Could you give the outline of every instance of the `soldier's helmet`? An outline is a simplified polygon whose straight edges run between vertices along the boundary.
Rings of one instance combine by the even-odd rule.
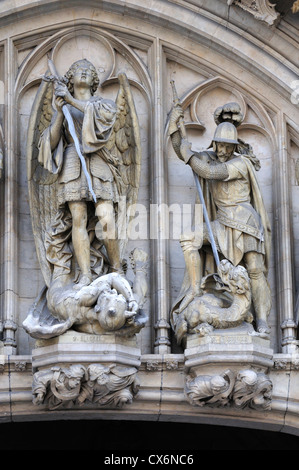
[[[213,141],[214,142],[221,142],[226,143],[239,144],[238,139],[237,130],[234,124],[233,124],[229,122],[221,122],[217,127],[214,134]]]

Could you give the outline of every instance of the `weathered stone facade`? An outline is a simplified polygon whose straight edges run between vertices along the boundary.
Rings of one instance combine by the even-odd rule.
[[[158,420],[260,428],[299,435],[299,353],[297,335],[298,326],[299,244],[298,166],[299,158],[299,13],[278,2],[275,9],[268,1],[246,2],[219,0],[165,0],[59,1],[3,0],[0,4],[0,141],[1,169],[0,194],[1,290],[0,421],[43,421],[51,412],[51,419],[75,419]],[[128,243],[126,257],[137,247],[150,255],[145,268],[149,285],[143,307],[147,320],[134,339],[105,337],[103,341],[92,335],[71,330],[61,337],[47,340],[31,338],[22,325],[44,285],[31,219],[27,165],[28,126],[34,99],[47,68],[47,58],[50,53],[61,76],[75,60],[86,58],[92,61],[99,75],[102,96],[114,100],[118,89],[117,74],[125,73],[131,88],[139,123],[141,154],[141,167],[137,209],[139,215]],[[272,247],[268,275],[272,304],[269,317],[270,335],[266,338],[251,334],[245,329],[214,331],[205,337],[190,335],[185,345],[178,345],[170,321],[170,311],[182,285],[185,263],[178,239],[184,225],[183,214],[192,214],[197,190],[191,170],[178,159],[172,147],[168,132],[173,99],[170,82],[173,78],[184,110],[186,130],[195,150],[209,147],[215,130],[213,114],[217,107],[230,102],[238,103],[244,117],[238,128],[238,137],[251,145],[261,164],[257,177],[271,226]],[[152,219],[153,209],[168,207],[156,225]],[[96,387],[118,382],[113,394]],[[75,377],[77,381],[71,394],[64,381]],[[128,262],[128,279],[134,279],[134,273]]]

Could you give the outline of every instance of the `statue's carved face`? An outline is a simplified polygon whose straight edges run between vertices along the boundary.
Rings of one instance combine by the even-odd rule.
[[[81,378],[77,377],[71,377],[73,378],[69,378],[68,383],[69,388],[73,389],[78,387],[79,386],[81,382]]]
[[[92,63],[85,59],[82,59],[72,64],[72,65],[69,69],[65,75],[65,80],[66,78],[68,89],[72,95],[74,91],[75,80],[79,80],[81,84],[89,82],[89,86],[92,96],[97,89],[99,85],[99,78],[96,70]]]
[[[244,267],[239,265],[234,267],[227,259],[223,259],[218,266],[218,273],[222,280],[230,289],[233,294],[243,294],[246,292],[250,292],[250,280],[247,271]]]
[[[211,383],[210,381],[211,387],[211,388],[215,394],[223,392],[222,393],[227,390],[229,384],[228,383],[222,376],[216,375],[211,378]]]
[[[90,89],[93,84],[93,75],[91,69],[83,64],[82,65],[77,67],[74,72],[73,77],[73,81],[74,87],[79,86],[85,86]]]
[[[220,162],[224,162],[228,160],[233,153],[235,149],[235,144],[222,142],[217,142],[216,146],[216,150],[217,156]]]
[[[108,331],[112,331],[120,329],[124,325],[126,321],[126,317],[125,313],[126,311],[127,303],[123,295],[118,294],[112,291],[104,292],[99,296],[96,308],[98,320],[102,328]]]

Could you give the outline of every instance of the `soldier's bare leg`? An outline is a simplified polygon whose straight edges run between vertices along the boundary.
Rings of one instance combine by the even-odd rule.
[[[190,282],[190,288],[182,301],[180,305],[179,311],[182,312],[189,304],[194,298],[200,294],[200,283],[202,274],[200,254],[199,255],[199,250],[202,246],[203,242],[202,228],[197,231],[184,233],[181,237],[180,242],[181,246],[184,256],[186,267]]]
[[[264,262],[262,254],[254,252],[245,253],[244,259],[247,271],[251,281],[252,297],[254,307],[256,315],[257,332],[268,334],[270,331],[268,324],[268,318],[271,307],[271,293],[269,285],[264,272]]]
[[[90,243],[87,230],[87,207],[85,202],[79,201],[81,202],[68,202],[69,207],[72,217],[72,240],[76,258],[81,271],[81,275],[79,283],[77,288],[80,288],[85,285],[89,285],[92,280],[90,265]]]

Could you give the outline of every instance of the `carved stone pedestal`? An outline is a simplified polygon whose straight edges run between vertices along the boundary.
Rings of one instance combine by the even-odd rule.
[[[188,369],[198,368],[201,370],[212,367],[221,367],[226,364],[231,367],[238,366],[243,363],[249,366],[255,366],[265,369],[273,365],[273,351],[270,347],[270,341],[259,336],[255,333],[252,326],[246,323],[238,328],[216,330],[205,336],[201,337],[197,335],[189,335],[187,339],[185,353],[185,364]]]
[[[47,340],[36,340],[36,347],[32,353],[32,364],[34,373],[33,388],[34,403],[38,405],[47,404],[50,409],[87,405],[91,403],[103,406],[119,407],[131,402],[138,392],[139,386],[137,379],[137,374],[140,363],[140,350],[136,347],[136,337],[124,338],[111,333],[103,335],[95,335],[80,333],[70,330],[59,337]]]
[[[96,335],[80,333],[72,330],[70,330],[60,336],[52,339],[36,341],[36,347],[32,353],[32,366],[34,371],[44,367],[60,364],[78,363],[78,362],[86,364],[98,362],[137,367],[139,367],[141,354],[139,349],[136,345],[136,337],[126,338],[112,333],[108,333],[103,335]]]
[[[271,401],[272,384],[266,375],[268,370],[273,364],[273,351],[270,347],[270,341],[266,339],[256,335],[251,325],[245,324],[239,328],[220,330],[215,330],[208,335],[201,337],[197,335],[189,335],[187,339],[185,354],[186,380],[185,392],[188,399],[193,405],[202,406],[206,404],[213,406],[233,406],[242,407],[249,406],[256,409],[269,409]]]

